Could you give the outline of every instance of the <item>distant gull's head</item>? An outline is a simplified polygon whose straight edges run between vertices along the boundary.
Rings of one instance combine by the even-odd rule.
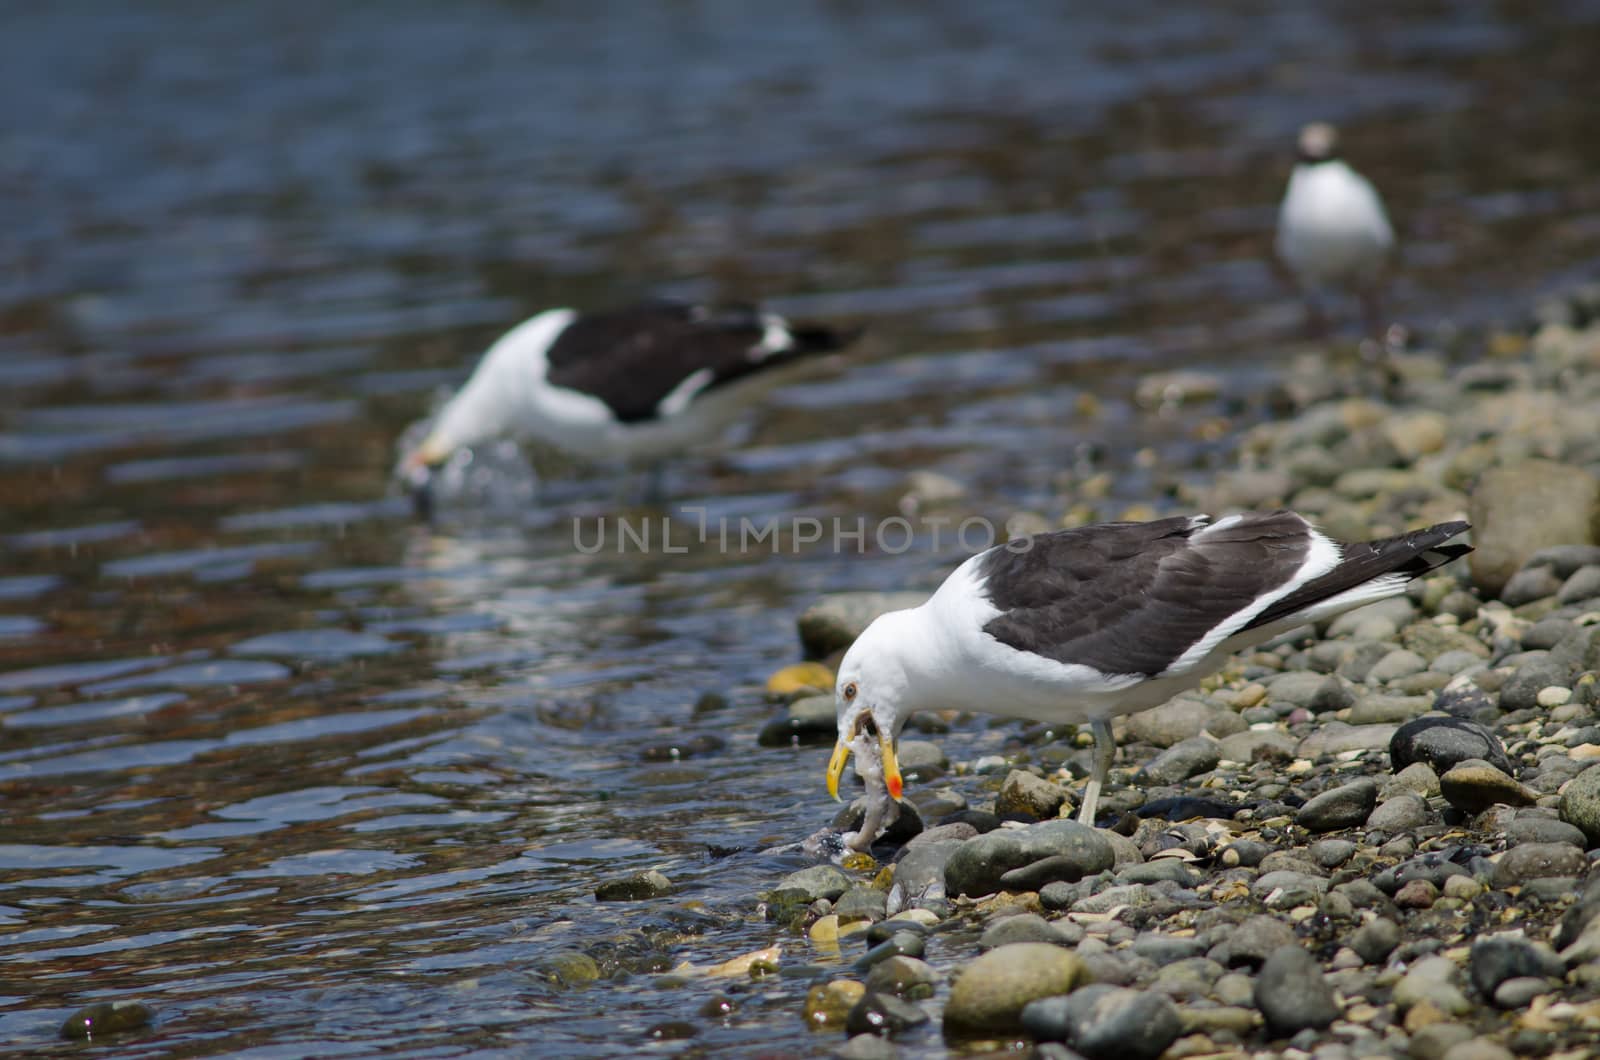
[[[1332,160],[1337,157],[1338,145],[1338,134],[1334,126],[1329,123],[1320,121],[1307,124],[1300,131],[1297,142],[1299,160],[1304,163],[1318,163]]]
[[[394,474],[411,493],[419,514],[426,515],[431,505],[430,489],[435,471],[459,451],[496,438],[524,434],[531,403],[530,386],[546,372],[545,354],[550,344],[571,319],[570,311],[558,310],[541,313],[506,333],[489,348],[464,386],[428,422],[417,445],[407,447]]]
[[[826,773],[829,793],[838,800],[838,784],[851,752],[857,754],[857,771],[870,785],[880,775],[890,795],[898,801],[903,791],[903,779],[898,765],[895,742],[909,714],[905,666],[901,663],[901,651],[906,642],[909,612],[901,611],[880,616],[855,640],[839,667],[835,693],[838,739]]]

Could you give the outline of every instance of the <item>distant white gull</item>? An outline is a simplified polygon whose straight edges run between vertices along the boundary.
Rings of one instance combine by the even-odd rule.
[[[819,325],[801,324],[749,307],[717,307],[661,302],[602,312],[582,313],[566,308],[544,311],[509,331],[488,350],[467,382],[438,413],[420,444],[403,455],[398,473],[424,503],[431,472],[459,450],[503,437],[546,443],[585,459],[655,463],[667,455],[715,437],[761,393],[787,376],[781,369],[813,355],[843,348],[856,334]]]
[[[911,713],[956,708],[1055,723],[1090,724],[1094,739],[1094,763],[1078,818],[1090,825],[1116,751],[1110,719],[1152,708],[1213,673],[1234,653],[1291,628],[1402,592],[1407,582],[1471,551],[1468,545],[1446,543],[1469,529],[1467,522],[1448,522],[1388,539],[1349,544],[1333,541],[1293,511],[1211,517],[1203,515],[1083,527],[1017,539],[974,556],[953,572],[925,604],[878,617],[848,649],[837,674],[838,743],[828,766],[828,789],[834,796],[851,751],[869,788],[869,825],[846,840],[862,850],[875,838],[874,823],[887,819],[879,789],[898,801],[903,790],[894,744]]]
[[[1366,327],[1375,337],[1383,330],[1377,295],[1396,239],[1381,200],[1372,183],[1337,156],[1337,133],[1330,124],[1319,122],[1307,125],[1299,134],[1299,157],[1280,208],[1276,241],[1277,256],[1294,274],[1307,300],[1309,324],[1318,331],[1323,325],[1318,298],[1327,288],[1353,290],[1361,300]]]

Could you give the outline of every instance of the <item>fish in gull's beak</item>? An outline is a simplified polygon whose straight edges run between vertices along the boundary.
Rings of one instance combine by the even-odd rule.
[[[903,777],[899,768],[893,739],[887,727],[877,724],[870,711],[860,710],[851,726],[849,740],[841,735],[837,742],[827,768],[827,787],[830,794],[837,801],[841,801],[838,791],[839,782],[852,751],[857,754],[857,772],[870,782],[872,774],[881,770],[882,780],[890,795],[898,802],[902,797],[904,788]]]

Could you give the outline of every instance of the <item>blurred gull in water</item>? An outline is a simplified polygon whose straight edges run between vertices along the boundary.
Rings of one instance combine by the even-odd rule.
[[[509,331],[489,349],[467,382],[422,429],[408,432],[397,475],[412,491],[420,514],[430,511],[435,471],[463,451],[497,439],[539,442],[587,460],[619,460],[658,468],[663,457],[715,437],[765,390],[789,377],[783,369],[814,355],[843,348],[857,335],[821,325],[795,323],[751,307],[716,307],[660,302],[591,314],[563,308],[544,311]]]

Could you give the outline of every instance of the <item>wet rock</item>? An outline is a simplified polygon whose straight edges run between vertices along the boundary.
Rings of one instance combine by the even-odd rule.
[[[652,869],[625,877],[605,881],[596,886],[595,895],[597,901],[642,901],[671,894],[674,888],[670,879],[660,871]]]
[[[1172,785],[1215,768],[1221,757],[1219,741],[1207,736],[1199,736],[1175,744],[1144,765],[1136,775],[1136,782],[1142,784]]]
[[[1502,854],[1495,866],[1492,882],[1494,887],[1499,889],[1520,884],[1533,879],[1552,877],[1581,877],[1587,872],[1588,864],[1583,852],[1567,844],[1526,843],[1513,847]]]
[[[1021,770],[1013,770],[1007,777],[996,797],[995,812],[1001,815],[1018,815],[1038,820],[1054,819],[1067,798],[1067,792],[1058,785]]]
[[[797,744],[820,744],[834,741],[837,736],[837,718],[833,695],[818,695],[799,698],[789,703],[782,714],[769,721],[760,731],[757,738],[760,745],[770,747],[785,747]]]
[[[1256,915],[1248,918],[1230,932],[1208,952],[1207,956],[1226,968],[1260,968],[1272,953],[1283,946],[1295,944],[1294,932],[1286,923],[1272,916]]]
[[[1426,801],[1420,796],[1413,794],[1401,794],[1388,799],[1374,809],[1365,822],[1367,828],[1392,833],[1409,832],[1426,824],[1428,819],[1428,809]]]
[[[94,1003],[76,1011],[65,1020],[60,1029],[60,1037],[71,1040],[90,1040],[147,1026],[153,1018],[153,1011],[141,1002],[129,1001]]]
[[[915,843],[908,845],[904,854],[895,862],[895,874],[891,891],[892,901],[896,895],[902,907],[921,896],[944,897],[946,865],[963,843],[959,840],[944,840],[928,843]]]
[[[873,1034],[893,1037],[928,1022],[930,1017],[919,1005],[887,993],[876,993],[868,991],[856,1004],[847,1015],[846,1028],[850,1034]]]
[[[1394,988],[1393,999],[1402,1012],[1425,1002],[1447,1015],[1462,1016],[1472,1012],[1472,1004],[1455,984],[1456,966],[1448,957],[1432,956],[1417,961]]]
[[[1013,943],[1030,942],[1069,946],[1073,944],[1072,940],[1056,925],[1035,914],[1021,914],[1002,918],[987,927],[978,941],[980,949],[986,951]]]
[[[1452,767],[1440,777],[1441,793],[1452,805],[1469,813],[1476,813],[1498,804],[1517,806],[1533,805],[1537,800],[1537,793],[1531,790],[1486,761],[1469,759]]]
[[[848,647],[874,619],[886,612],[920,606],[927,598],[926,594],[914,592],[879,593],[875,592],[852,592],[827,595],[802,613],[797,622],[801,643],[807,659],[820,659]]]
[[[1368,964],[1383,964],[1399,943],[1401,938],[1401,930],[1397,924],[1384,917],[1376,917],[1361,926],[1350,938],[1350,947]]]
[[[853,886],[835,900],[833,911],[843,923],[859,920],[880,921],[887,916],[887,893],[871,887]]]
[[[903,775],[908,780],[926,781],[936,779],[948,772],[949,760],[940,745],[927,740],[902,739],[897,749],[897,759]]]
[[[572,987],[594,982],[600,978],[601,970],[597,962],[587,954],[574,950],[564,950],[549,955],[539,961],[535,968],[536,974],[547,983],[567,987]]]
[[[933,967],[917,957],[902,954],[889,957],[873,966],[866,980],[867,991],[875,993],[886,993],[914,1001],[922,1000],[932,996],[941,977]]]
[[[866,986],[859,981],[848,979],[838,979],[812,988],[808,991],[803,1013],[806,1023],[815,1028],[841,1028],[845,1026],[850,1011],[866,993]]]
[[[1052,997],[1031,1002],[1022,1012],[1022,1027],[1039,1041],[1065,1041],[1080,1054],[1090,1060],[1156,1060],[1182,1032],[1182,1023],[1177,1006],[1163,994],[1093,983],[1065,997]]]
[[[1016,943],[991,950],[965,966],[956,978],[945,1009],[944,1020],[946,1031],[959,1035],[1014,1032],[1021,1029],[1020,1014],[1029,1002],[1071,993],[1089,980],[1088,968],[1083,959],[1070,950],[1048,944]]]
[[[996,830],[965,842],[950,858],[945,867],[946,891],[952,895],[980,896],[1002,890],[1002,876],[1046,858],[1065,859],[1052,862],[1052,875],[1069,881],[1109,870],[1116,859],[1111,844],[1095,830],[1075,821],[1055,820],[1020,829]]]
[[[853,883],[852,879],[841,870],[830,865],[815,865],[790,874],[778,883],[777,892],[790,890],[803,892],[808,902],[823,899],[833,900],[841,896]]]
[[[1296,815],[1296,823],[1312,832],[1323,832],[1359,826],[1364,823],[1375,807],[1378,793],[1376,782],[1369,778],[1361,779],[1320,794],[1307,802]]]
[[[1527,460],[1515,465],[1493,468],[1483,473],[1472,492],[1468,506],[1475,550],[1468,558],[1473,581],[1489,595],[1498,595],[1511,577],[1541,549],[1550,546],[1594,543],[1594,514],[1600,498],[1600,482],[1583,468],[1540,460]]]
[[[1289,1037],[1304,1029],[1320,1029],[1328,1026],[1341,1014],[1333,993],[1314,957],[1297,944],[1289,944],[1278,948],[1269,955],[1256,982],[1255,1001],[1267,1022],[1268,1028],[1276,1037]]]
[[[1392,767],[1396,773],[1415,762],[1423,762],[1440,775],[1462,761],[1472,759],[1482,760],[1509,774],[1513,768],[1499,739],[1485,726],[1453,717],[1429,715],[1407,722],[1396,731],[1389,745]]]
[[[1559,810],[1561,820],[1576,827],[1584,833],[1590,847],[1600,846],[1600,765],[1592,765],[1568,782],[1562,794]]]
[[[1468,960],[1471,984],[1485,997],[1491,997],[1502,983],[1513,978],[1530,977],[1541,979],[1561,979],[1565,973],[1565,964],[1552,948],[1544,944],[1533,941],[1518,933],[1482,936],[1473,943]]]

